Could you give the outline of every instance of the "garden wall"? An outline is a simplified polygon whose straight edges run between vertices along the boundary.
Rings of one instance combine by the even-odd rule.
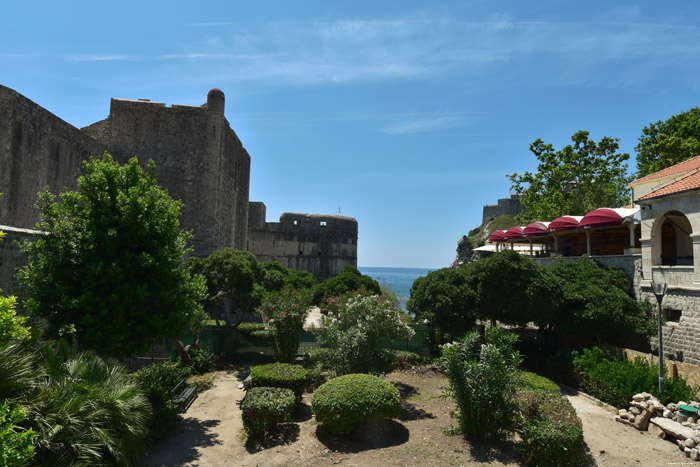
[[[19,281],[16,277],[16,273],[18,268],[26,265],[26,259],[24,254],[20,250],[19,244],[27,240],[34,241],[40,233],[36,231],[0,225],[0,231],[4,231],[6,235],[0,243],[0,290],[2,290],[2,295],[7,296],[13,295],[19,297],[18,308],[22,300],[27,298]]]

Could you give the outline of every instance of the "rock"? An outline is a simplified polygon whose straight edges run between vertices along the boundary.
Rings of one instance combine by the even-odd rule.
[[[700,460],[700,454],[698,450],[696,449],[691,449],[690,458],[695,461],[696,461]]]
[[[663,417],[669,419],[670,419],[674,416],[673,415],[672,411],[671,411],[667,409],[663,411]]]
[[[652,423],[650,423],[648,429],[649,433],[654,436],[663,439],[665,439],[666,435],[666,433],[658,426]]]
[[[629,411],[636,416],[637,414],[638,416],[641,412],[641,411],[638,407],[634,407],[634,405],[632,408],[631,406]]]
[[[682,440],[678,440],[677,438],[676,443],[677,445],[681,451],[684,451],[685,447],[684,442]]]
[[[633,396],[633,401],[640,402],[645,400],[646,399],[644,394],[642,393],[640,393]]]
[[[695,441],[696,446],[700,445],[700,436],[697,435],[697,431],[696,434],[692,439]]]
[[[691,438],[689,438],[684,441],[686,447],[693,449],[696,445],[695,441]]]
[[[627,415],[627,419],[631,422],[634,422],[636,415],[631,412],[630,411]]]
[[[687,421],[691,424],[695,424],[697,420],[695,417],[689,417]]]
[[[646,431],[648,428],[652,413],[648,410],[644,410],[641,414],[637,416],[634,423],[634,427],[641,431]]]
[[[678,410],[677,405],[673,403],[670,403],[665,407],[669,410],[674,411]]]
[[[685,456],[689,458],[690,457],[691,449],[687,447],[685,447],[683,451],[684,451]]]
[[[666,434],[675,438],[681,440],[685,441],[685,439],[693,437],[695,433],[692,429],[685,427],[678,423],[673,421],[666,418],[660,418],[659,417],[651,419],[651,423],[652,423],[660,427]]]
[[[642,401],[642,402],[635,401],[631,401],[630,404],[631,407],[635,407],[641,410],[645,410],[648,406],[646,402]]]
[[[700,409],[700,403],[699,403],[695,401],[690,401],[688,405],[689,405],[695,408]]]
[[[627,417],[628,411],[624,409],[620,409],[618,413],[620,417],[625,418]]]
[[[676,405],[678,406],[683,405],[689,405],[684,401],[679,401]]]

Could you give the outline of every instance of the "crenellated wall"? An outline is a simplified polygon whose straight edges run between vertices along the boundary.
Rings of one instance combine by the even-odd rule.
[[[277,223],[265,223],[265,206],[262,202],[251,203],[248,242],[248,251],[254,253],[259,261],[275,261],[293,270],[306,270],[311,272],[321,281],[336,275],[347,265],[357,266],[357,250],[358,224],[354,218],[342,216],[298,213],[283,213]]]

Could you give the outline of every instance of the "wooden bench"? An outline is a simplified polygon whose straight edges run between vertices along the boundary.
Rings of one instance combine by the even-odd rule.
[[[197,388],[196,384],[188,384],[185,379],[182,379],[169,393],[171,401],[176,408],[184,413],[197,396]]]

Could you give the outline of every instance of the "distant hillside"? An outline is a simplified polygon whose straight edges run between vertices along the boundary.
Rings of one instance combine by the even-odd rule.
[[[496,230],[506,230],[511,227],[521,225],[517,215],[505,214],[503,215],[495,216],[490,218],[483,224],[470,231],[467,236],[470,244],[473,249],[484,245],[489,236]]]

